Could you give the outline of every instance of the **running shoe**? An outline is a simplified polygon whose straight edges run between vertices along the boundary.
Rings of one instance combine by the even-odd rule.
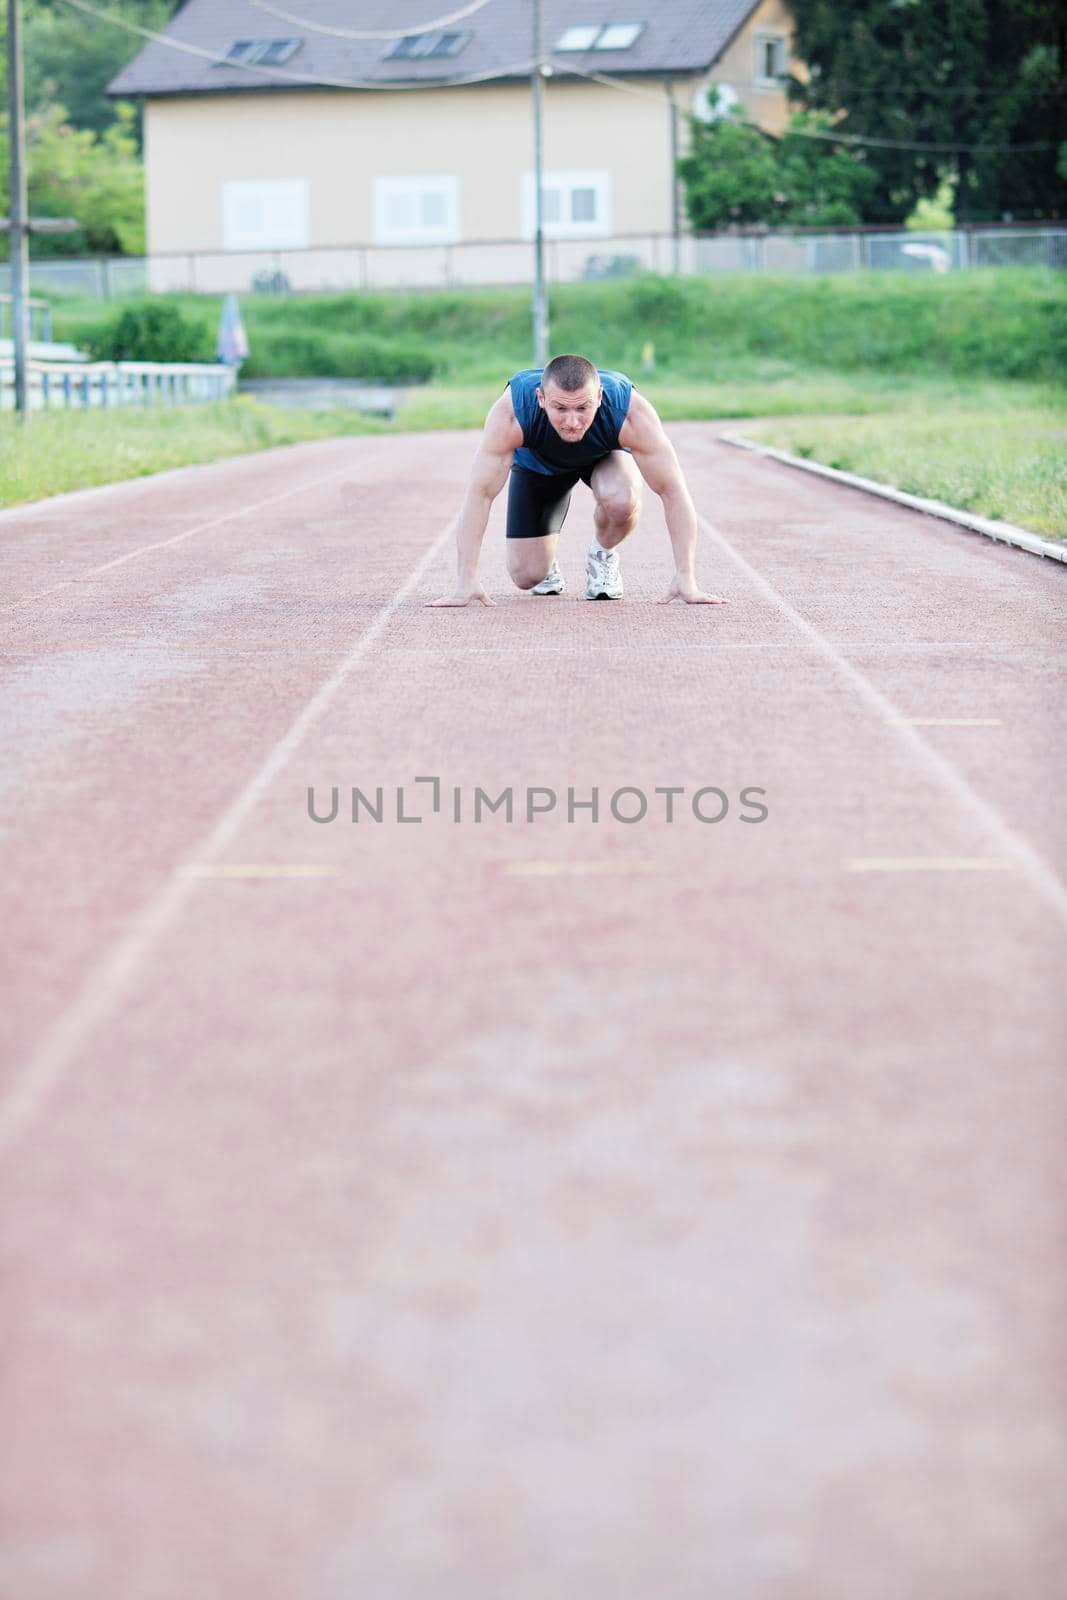
[[[586,581],[586,600],[606,599],[621,599],[623,595],[623,584],[618,554],[613,550],[605,550],[597,544],[591,546],[587,556]]]
[[[535,595],[548,595],[563,594],[565,587],[565,582],[556,559],[553,559],[552,565],[545,577],[529,592]]]

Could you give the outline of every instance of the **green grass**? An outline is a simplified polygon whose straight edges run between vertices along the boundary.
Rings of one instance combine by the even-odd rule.
[[[716,382],[729,367],[756,362],[781,363],[809,371],[1062,381],[1067,368],[1067,275],[1037,268],[943,275],[864,273],[817,277],[740,274],[673,279],[648,275],[625,281],[558,286],[549,293],[553,348],[589,351],[601,365],[639,371],[646,343],[654,345],[657,371],[677,382]],[[466,290],[274,297],[249,295],[240,301],[251,350],[245,377],[331,376],[394,380],[428,378],[461,386],[498,381],[530,360],[530,297],[524,289]],[[55,337],[83,343],[115,311],[98,303],[55,299]],[[204,354],[210,359],[221,308],[220,297],[175,296],[176,304],[203,324]]]
[[[991,382],[967,384],[946,380],[795,373],[732,378],[720,385],[642,381],[643,388],[665,419],[748,419],[744,432],[781,448],[985,515],[1013,521],[1047,535],[1067,538],[1067,392],[1048,386]],[[410,391],[394,425],[345,411],[318,412],[281,410],[243,396],[234,402],[170,410],[36,414],[25,430],[9,414],[0,418],[0,504],[8,506],[73,489],[315,438],[396,431],[478,428],[501,386],[495,383],[463,386],[434,385]]]
[[[945,413],[923,406],[880,417],[804,417],[745,428],[746,435],[821,463],[983,516],[1012,522],[1047,536],[1067,539],[1067,406],[1032,405],[1024,401],[981,409],[963,404]]]
[[[108,412],[55,411],[35,414],[24,429],[9,412],[0,417],[0,505],[9,506],[72,490],[119,481],[182,466],[338,434],[380,432],[383,424],[349,414],[288,412],[265,406],[245,396],[232,401],[164,410]]]
[[[627,369],[666,419],[783,419],[758,434],[813,458],[1047,533],[1066,536],[1067,274],[1014,270],[951,275],[859,274],[814,278],[749,275],[568,285],[551,291],[552,348],[587,350],[602,365]],[[432,382],[407,391],[394,425],[343,412],[288,412],[252,402],[149,414],[63,415],[35,418],[27,439],[18,439],[11,418],[0,419],[0,503],[9,504],[76,487],[329,434],[479,427],[510,373],[530,361],[530,304],[525,290],[456,291],[244,298],[241,306],[253,352],[245,376],[335,376],[396,381],[433,374]],[[115,308],[56,299],[55,337],[79,342]],[[210,356],[221,303],[217,297],[174,297],[204,325],[205,356]]]

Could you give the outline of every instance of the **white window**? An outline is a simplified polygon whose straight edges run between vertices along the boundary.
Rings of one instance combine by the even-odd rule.
[[[545,237],[560,238],[605,235],[610,232],[610,176],[606,171],[593,172],[548,172],[543,175],[542,212]],[[523,190],[523,233],[526,238],[532,238],[535,231],[535,183],[533,174],[525,174]]]
[[[556,44],[555,49],[562,52],[583,51],[592,48],[594,41],[601,30],[601,24],[590,26],[575,26],[567,28]]]
[[[600,50],[622,50],[630,48],[643,30],[644,23],[626,23],[622,24],[610,24],[605,27],[596,40],[595,49]]]
[[[303,42],[300,38],[279,39],[240,39],[232,44],[224,60],[214,62],[216,66],[259,63],[268,64],[280,64],[290,59]]]
[[[788,58],[787,38],[783,34],[762,32],[755,35],[756,64],[755,69],[755,82],[758,87],[779,87],[780,80],[786,75]]]
[[[380,244],[431,243],[454,243],[460,236],[459,179],[453,176],[393,177],[374,179],[374,242]]]
[[[582,25],[568,27],[557,41],[555,48],[556,52],[582,52],[593,49],[600,50],[622,50],[630,48],[644,29],[645,23],[610,23],[608,24]]]
[[[426,34],[405,36],[393,42],[385,51],[383,59],[402,59],[451,57],[460,53],[471,36],[467,31],[440,31]]]
[[[223,229],[224,249],[229,251],[264,249],[302,249],[309,245],[308,206],[308,185],[306,179],[292,180],[230,181],[223,184]]]

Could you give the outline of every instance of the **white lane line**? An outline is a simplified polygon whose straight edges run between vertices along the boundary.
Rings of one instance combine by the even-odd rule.
[[[207,866],[225,850],[269,786],[284,769],[307,734],[451,538],[450,525],[438,535],[405,582],[352,647],[330,678],[321,686],[210,831],[136,915],[111,952],[89,976],[73,1002],[28,1060],[15,1072],[10,1089],[0,1102],[0,1156],[7,1152],[44,1103],[87,1038],[116,1007],[141,964],[166,931],[203,878],[186,869]]]
[[[504,870],[508,876],[530,877],[634,875],[655,871],[655,862],[647,860],[619,861],[527,861],[506,863]]]
[[[1000,851],[1012,859],[1032,886],[1050,906],[1063,926],[1067,929],[1067,888],[1037,852],[1009,826],[996,809],[975,791],[962,773],[929,742],[879,689],[785,599],[770,582],[737,551],[727,538],[703,516],[698,517],[699,526],[727,555],[758,589],[809,639],[816,651],[832,663],[864,702],[894,732],[928,774],[944,786],[962,808],[970,813],[997,843]]]
[[[338,866],[292,863],[261,864],[249,863],[190,863],[177,868],[180,875],[194,878],[207,879],[321,878],[342,876],[344,871]]]
[[[0,610],[11,610],[47,597],[66,587],[74,586],[154,551],[174,546],[194,536],[261,510],[268,510],[291,497],[309,493],[341,476],[350,475],[375,462],[379,457],[372,456],[355,463],[351,463],[324,476],[269,498],[200,524],[168,538],[144,545],[78,575],[67,578],[45,590],[5,602]]]
[[[973,857],[866,857],[852,858],[845,863],[848,870],[856,872],[964,871],[1013,870],[1014,862],[1000,858]]]

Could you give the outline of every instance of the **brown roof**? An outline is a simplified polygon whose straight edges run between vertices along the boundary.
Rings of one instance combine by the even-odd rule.
[[[385,60],[388,40],[357,40],[308,27],[374,31],[424,27],[427,21],[462,10],[462,0],[366,0],[356,8],[347,0],[188,0],[164,31],[167,40],[195,48],[192,52],[153,40],[108,86],[112,96],[162,95],[310,87],[379,86],[402,83],[446,84],[480,76],[526,76],[532,56],[530,0],[492,0],[468,18],[457,20],[451,28],[469,35],[455,57]],[[761,0],[543,0],[545,51],[559,72],[570,66],[618,75],[696,73],[711,66]],[[643,22],[641,33],[628,49],[556,53],[554,48],[565,29],[576,25]],[[300,39],[299,49],[280,67],[218,66],[196,50],[224,58],[236,40]]]

